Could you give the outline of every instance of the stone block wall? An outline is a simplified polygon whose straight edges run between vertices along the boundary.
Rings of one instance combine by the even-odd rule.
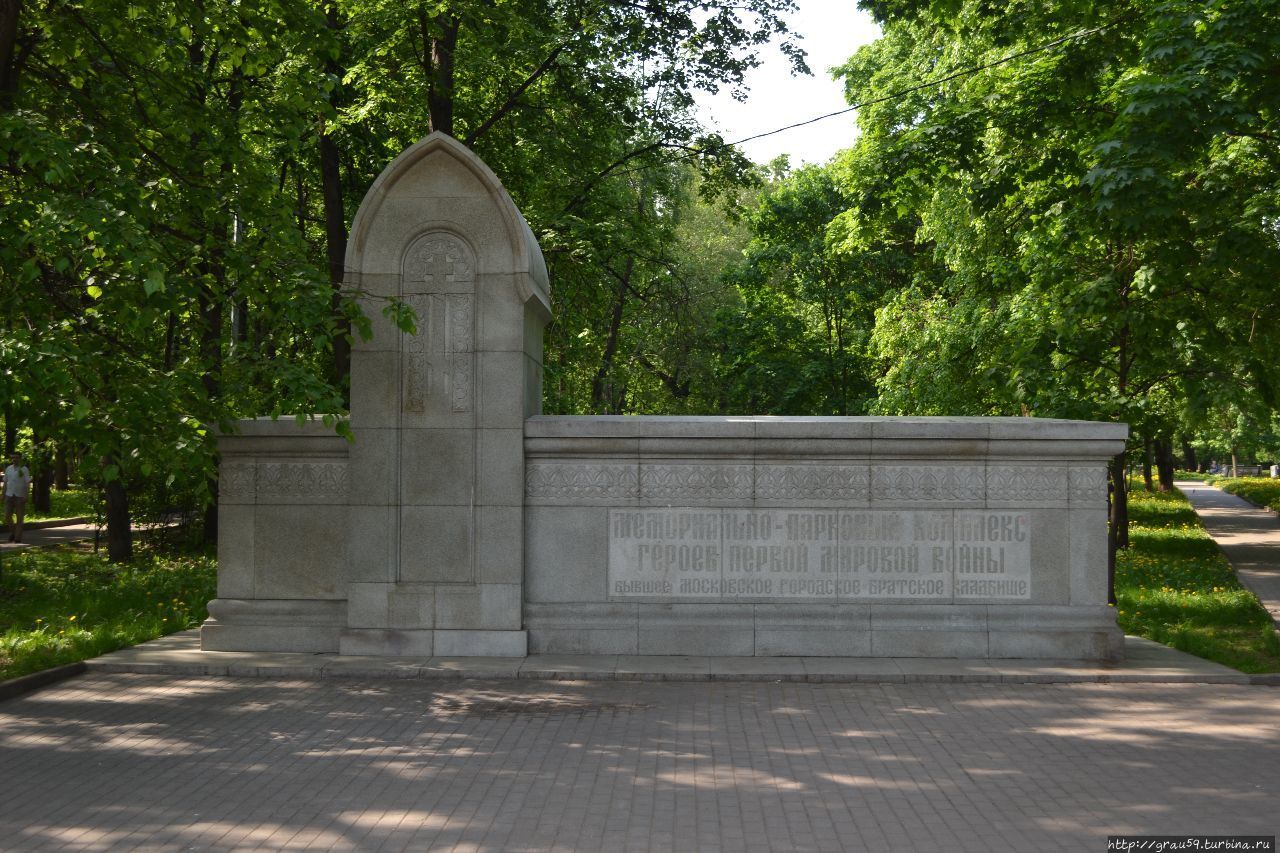
[[[350,486],[349,443],[322,422],[262,419],[239,422],[237,434],[220,436],[218,598],[209,604],[210,618],[201,629],[204,649],[232,651],[272,650],[313,652],[338,650],[338,631],[346,625]]]
[[[526,421],[526,626],[534,652],[563,653],[1111,658],[1121,653],[1121,637],[1106,601],[1106,460],[1123,446],[1125,425],[1031,419],[961,418],[718,418],[536,417]]]

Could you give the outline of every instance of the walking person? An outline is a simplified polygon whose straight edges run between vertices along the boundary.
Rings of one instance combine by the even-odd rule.
[[[22,542],[22,535],[26,501],[29,493],[32,477],[29,468],[23,464],[22,453],[14,453],[9,466],[4,469],[4,501],[5,523],[10,533],[7,541],[17,543]],[[13,517],[16,513],[16,524]]]

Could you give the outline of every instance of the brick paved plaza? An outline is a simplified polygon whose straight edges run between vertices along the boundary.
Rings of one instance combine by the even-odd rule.
[[[93,674],[0,705],[0,848],[9,849],[666,850],[1104,850],[1107,833],[1275,834],[1280,776],[1280,689],[1226,685],[776,684],[764,683],[300,681]]]

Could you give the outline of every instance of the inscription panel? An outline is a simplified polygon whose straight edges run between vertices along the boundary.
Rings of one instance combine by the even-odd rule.
[[[609,510],[608,595],[613,599],[727,601],[744,600],[789,601],[793,600],[858,601],[907,598],[933,602],[960,599],[1030,599],[1030,519],[1025,512],[989,510],[866,510],[662,508]]]

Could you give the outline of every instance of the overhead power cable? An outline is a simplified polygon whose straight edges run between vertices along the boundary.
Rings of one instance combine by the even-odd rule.
[[[703,148],[694,148],[686,144],[655,143],[628,154],[594,177],[564,208],[570,210],[583,201],[596,184],[611,174],[629,174],[644,171],[644,166],[621,168],[626,162],[643,152],[664,148],[683,148],[675,157],[679,161],[708,155],[722,150],[855,111],[864,107],[893,100],[902,96],[1002,65],[1023,57],[1050,50],[1068,42],[1088,37],[1111,28],[1125,21],[1130,16],[1122,15],[1109,22],[1096,27],[1079,30],[1044,43],[986,63],[957,70],[941,77],[854,104],[846,108],[772,130],[742,138],[733,142],[725,142]]]
[[[698,153],[705,153],[721,148],[735,146],[853,112],[861,108],[893,100],[902,96],[996,67],[1026,56],[1046,51],[1068,42],[1091,36],[1115,26],[1123,21],[1123,16],[1106,24],[1065,35],[1035,47],[1020,51],[990,62],[957,70],[947,75],[855,104],[846,108],[782,127],[709,148]]]

